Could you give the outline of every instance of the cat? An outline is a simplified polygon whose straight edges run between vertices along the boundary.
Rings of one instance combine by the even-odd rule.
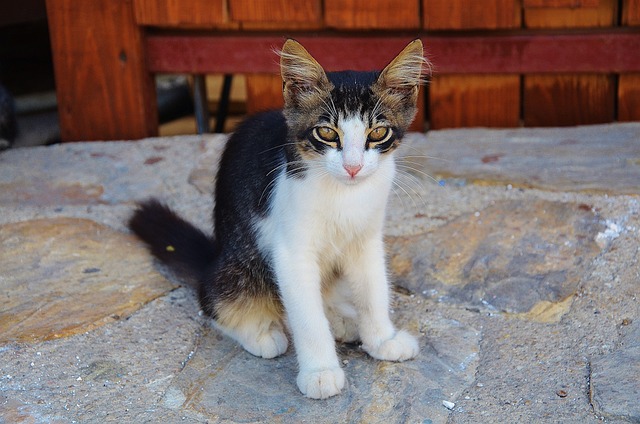
[[[196,281],[201,309],[214,320],[215,325],[255,356],[273,358],[286,352],[290,332],[299,364],[297,386],[306,397],[321,399],[339,394],[345,385],[345,376],[336,352],[335,341],[360,343],[369,355],[380,360],[405,361],[419,354],[419,343],[413,335],[395,328],[389,316],[390,289],[386,271],[383,235],[385,208],[395,174],[394,152],[416,114],[418,93],[425,64],[422,42],[417,39],[408,44],[381,72],[326,72],[299,42],[288,38],[280,51],[280,68],[283,81],[284,109],[251,116],[230,136],[222,155],[215,188],[214,235],[210,236],[191,225],[155,198],[142,202],[129,221],[129,228],[150,247],[151,253],[177,271],[191,275]]]

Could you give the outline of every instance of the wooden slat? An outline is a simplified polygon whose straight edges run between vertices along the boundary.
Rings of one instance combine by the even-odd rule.
[[[462,73],[546,73],[569,72],[612,73],[640,72],[640,55],[628,53],[640,51],[640,31],[634,32],[623,32],[559,35],[480,36],[476,37],[456,36],[422,36],[427,56],[433,61],[436,71],[441,74]],[[147,37],[147,53],[149,70],[154,72],[219,73],[278,73],[278,62],[271,49],[282,47],[285,38],[271,35],[209,35],[201,36],[179,35],[152,35]],[[351,36],[347,34],[327,36],[310,36],[301,34],[295,37],[329,70],[339,70],[347,68],[358,70],[382,69],[409,41],[408,36],[390,35],[383,37]]]
[[[279,23],[290,22],[317,22],[321,20],[321,6],[319,0],[298,0],[294,1],[282,0],[259,1],[251,0],[228,0],[230,14],[231,20],[243,22],[275,22]]]
[[[431,81],[429,98],[430,124],[431,128],[435,129],[457,127],[472,127],[476,126],[491,127],[515,127],[520,125],[520,76],[516,75],[438,75]]]
[[[616,21],[618,2],[617,0],[599,0],[595,6],[588,1],[583,1],[577,2],[575,7],[563,6],[563,2],[558,0],[558,6],[548,7],[533,7],[529,8],[525,3],[524,16],[525,27],[530,28],[574,28],[603,27],[614,26]]]
[[[519,0],[486,0],[482,1],[472,0],[422,0],[423,25],[425,29],[432,30],[467,29],[483,29],[516,28],[521,27],[521,9]]]
[[[225,0],[133,0],[136,22],[141,25],[164,27],[197,28],[207,28],[234,27],[228,21]]]
[[[524,122],[526,126],[563,126],[612,122],[615,118],[614,109],[615,91],[614,77],[606,75],[529,75],[524,77]]]
[[[104,0],[78,1],[72,0],[47,0],[47,9],[55,71],[59,115],[61,128],[61,138],[65,141],[108,139],[137,139],[157,134],[158,121],[154,82],[152,77],[145,67],[141,30],[135,24],[131,2]]]
[[[273,109],[279,109],[283,107],[282,80],[280,76],[276,74],[251,74],[246,76],[247,102],[247,113],[251,114],[262,111]]]
[[[624,74],[619,76],[618,89],[618,121],[640,121],[640,73],[634,74]]]
[[[397,29],[420,29],[420,17],[419,0],[324,0],[324,15],[325,27],[341,29],[382,29],[386,30]]]
[[[621,21],[622,25],[627,26],[640,26],[640,0],[622,0],[622,14]]]
[[[523,7],[528,8],[570,8],[593,7],[598,7],[600,0],[523,0]]]

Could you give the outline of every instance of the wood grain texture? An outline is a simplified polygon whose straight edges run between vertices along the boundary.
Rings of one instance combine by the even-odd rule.
[[[233,24],[229,23],[225,0],[133,0],[136,20],[138,24],[151,26],[168,27],[195,28],[206,28],[233,27]]]
[[[625,26],[640,26],[640,0],[622,0],[622,9],[621,24]]]
[[[526,8],[568,8],[591,7],[598,7],[600,0],[523,0],[523,6]]]
[[[471,0],[460,0],[456,1],[444,0],[422,0],[423,25],[425,29],[432,30],[467,29],[483,29],[516,28],[521,27],[521,11],[520,0],[487,0],[483,1]]]
[[[616,21],[618,6],[617,0],[599,0],[596,5],[592,5],[591,2],[581,2],[574,7],[564,7],[562,1],[558,2],[558,6],[542,7],[525,7],[524,12],[524,22],[526,28],[581,28],[614,26]]]
[[[61,131],[61,138],[65,141],[120,139],[135,139],[156,135],[158,122],[154,81],[145,64],[141,30],[135,24],[131,0],[112,1],[108,0],[76,1],[72,0],[47,0],[47,7],[54,64]]]
[[[624,74],[619,76],[618,87],[618,121],[640,121],[640,73],[636,73],[634,74]]]
[[[614,77],[607,75],[585,74],[587,75],[528,75],[524,77],[524,122],[526,126],[566,126],[612,122],[615,118],[614,108],[615,96],[615,90]]]
[[[422,36],[427,56],[434,62],[436,71],[441,74],[506,73],[548,73],[571,72],[614,73],[640,72],[640,55],[628,54],[634,51],[640,51],[640,33],[608,32],[589,34],[497,36]],[[285,37],[266,34],[248,36],[211,34],[198,36],[180,35],[149,35],[145,41],[149,68],[152,72],[229,73],[278,73],[278,62],[272,50],[282,46]],[[410,41],[406,35],[369,36],[365,35],[334,34],[321,36],[300,35],[297,39],[329,70],[364,70],[381,69]]]
[[[294,1],[282,0],[257,1],[253,0],[228,0],[228,4],[230,13],[231,20],[243,22],[270,22],[274,23],[293,22],[320,22],[322,14],[320,0],[298,0]]]
[[[247,113],[252,114],[257,112],[275,109],[281,109],[284,104],[282,90],[282,80],[279,74],[250,74],[246,76],[247,104]]]
[[[420,15],[419,0],[324,0],[324,15],[325,27],[341,29],[382,29],[386,30],[401,29],[420,29]]]
[[[515,127],[520,125],[520,76],[516,75],[437,75],[432,81],[429,88],[430,92],[429,97],[430,127],[434,129],[458,127]]]

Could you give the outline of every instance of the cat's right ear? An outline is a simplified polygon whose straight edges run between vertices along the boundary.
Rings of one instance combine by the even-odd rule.
[[[332,89],[324,70],[320,65],[308,52],[300,43],[292,39],[287,39],[279,53],[280,57],[280,68],[283,81],[283,92],[285,105],[294,105],[317,97],[319,93],[325,92]]]

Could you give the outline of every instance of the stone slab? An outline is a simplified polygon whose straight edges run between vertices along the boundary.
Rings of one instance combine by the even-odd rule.
[[[623,328],[624,334],[621,347],[613,352],[605,355],[593,358],[590,364],[590,392],[592,404],[599,415],[609,419],[622,418],[634,423],[640,423],[640,324],[637,317],[634,322],[629,319],[623,320],[621,327],[631,326],[631,328]]]
[[[24,221],[0,226],[0,284],[2,288],[0,295],[0,344],[11,342],[32,342],[68,336],[86,331],[129,316],[145,304],[176,287],[155,271],[142,244],[130,235],[119,233],[95,222],[83,219],[67,218]]]
[[[560,128],[480,129],[461,129],[429,132],[426,137],[419,136],[405,140],[409,149],[406,167],[411,168],[418,174],[426,171],[437,179],[461,178],[473,183],[510,185],[514,187],[537,188],[555,191],[583,191],[597,193],[640,194],[640,123],[626,123]]]
[[[406,237],[389,237],[388,241],[391,267],[396,283],[414,292],[435,300],[454,303],[487,311],[526,314],[528,319],[559,320],[570,305],[570,298],[576,291],[579,283],[589,269],[587,265],[601,251],[595,240],[603,226],[599,218],[588,205],[558,202],[505,200],[496,202],[481,210],[459,216],[430,232]]]
[[[513,181],[529,174],[527,162],[546,138],[590,132],[605,145],[624,145],[636,124],[617,125],[547,130],[526,129],[498,131],[481,149],[499,146],[518,153],[519,168],[506,156],[476,156],[474,141],[484,139],[486,130],[432,132],[404,145],[400,168],[403,173],[390,203],[387,231],[404,257],[439,258],[433,267],[443,290],[461,289],[448,274],[481,277],[492,283],[491,275],[514,269],[513,251],[528,252],[532,260],[521,265],[526,272],[575,268],[559,286],[539,285],[535,303],[523,284],[508,292],[500,283],[490,292],[503,300],[493,304],[479,285],[467,298],[458,292],[445,301],[416,289],[396,292],[393,319],[419,336],[422,349],[419,359],[403,364],[384,364],[370,359],[354,345],[339,348],[350,381],[343,398],[311,403],[296,391],[293,351],[272,362],[252,357],[202,323],[194,293],[181,287],[141,306],[126,319],[111,319],[104,325],[59,338],[4,343],[0,348],[0,422],[163,422],[199,423],[238,422],[264,416],[285,423],[315,416],[365,422],[477,423],[482,422],[603,422],[629,422],[623,408],[635,400],[606,394],[613,381],[603,358],[610,358],[608,367],[624,366],[631,353],[627,331],[640,315],[637,284],[640,279],[640,202],[637,195],[620,195],[624,180],[599,176],[611,189],[599,193],[579,182],[542,190],[529,190]],[[210,230],[211,178],[225,136],[143,140],[138,142],[84,143],[8,151],[0,154],[0,225],[5,229],[30,220],[87,219],[121,235],[135,201],[155,194],[205,230]],[[440,138],[450,157],[444,171],[462,166],[463,173],[447,175],[442,186],[429,179],[431,161],[419,163],[428,156],[439,156],[427,141]],[[591,179],[588,168],[568,166],[576,159],[563,152],[546,172],[541,158],[532,169],[544,176],[565,178],[564,173]],[[583,149],[584,161],[596,164],[593,153],[619,166],[617,156],[603,157],[603,150]],[[539,232],[550,261],[545,263],[535,249],[534,231]],[[492,174],[475,180],[472,168],[492,166]],[[455,245],[454,238],[470,266],[455,263]],[[590,363],[602,370],[590,388]],[[618,387],[629,387],[631,375],[621,375]],[[138,265],[156,268],[147,256],[139,258]],[[433,243],[442,243],[444,255],[435,257]],[[532,152],[516,148],[519,141],[529,142]],[[473,248],[488,260],[471,260]],[[100,185],[102,194],[85,188]],[[563,300],[560,294],[565,289],[572,294]],[[82,234],[70,240],[82,244]],[[339,405],[334,414],[327,405]],[[523,306],[514,302],[522,294]],[[360,399],[377,400],[370,405]],[[468,236],[453,235],[452,229]]]
[[[301,396],[295,382],[297,371],[295,355],[291,350],[283,356],[272,360],[265,360],[251,356],[233,341],[211,328],[204,333],[193,357],[167,390],[162,402],[165,407],[186,410],[203,421],[212,416],[223,422],[274,422],[293,423],[304,422],[325,423],[348,422],[395,422],[400,417],[407,422],[444,422],[449,411],[441,403],[455,398],[473,381],[478,359],[480,332],[455,320],[438,318],[420,311],[418,298],[396,293],[395,320],[399,325],[421,335],[421,353],[416,359],[402,363],[383,362],[372,359],[356,345],[340,345],[339,352],[348,381],[347,386],[339,396],[323,401],[311,400]]]

